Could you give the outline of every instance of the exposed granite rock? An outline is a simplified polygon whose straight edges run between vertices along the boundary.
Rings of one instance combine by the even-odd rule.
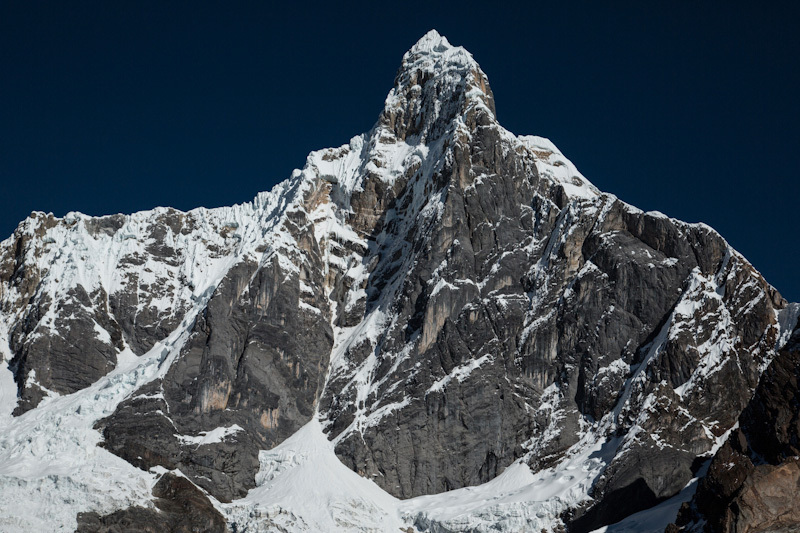
[[[17,354],[10,364],[18,379],[20,390],[20,400],[13,414],[18,415],[36,406],[48,389],[58,393],[71,393],[86,387],[114,368],[116,364],[116,355],[123,347],[120,329],[106,307],[106,293],[101,289],[88,294],[83,286],[79,285],[69,291],[59,303],[52,325],[58,335],[32,335],[39,323],[33,320],[25,323],[12,333],[10,344]],[[51,306],[49,298],[43,298],[29,316],[37,318],[45,314]],[[33,330],[28,329],[29,324],[33,326]],[[23,376],[27,380],[19,381]]]
[[[129,216],[100,217],[31,215],[0,248],[0,289],[2,357],[11,361],[19,391],[17,415],[34,408],[46,396],[79,391],[138,354],[164,348],[158,343],[173,331],[189,332],[176,357],[165,358],[163,371],[96,424],[106,449],[138,467],[178,469],[190,479],[162,477],[154,510],[134,507],[104,516],[82,514],[79,526],[85,531],[149,530],[160,517],[171,530],[220,525],[203,491],[226,503],[255,487],[259,450],[273,448],[318,414],[342,462],[401,499],[488,482],[520,457],[536,472],[559,464],[570,452],[600,443],[603,468],[586,500],[564,512],[561,525],[574,532],[591,531],[679,493],[738,420],[740,425],[718,452],[680,528],[705,515],[711,525],[733,531],[792,527],[786,492],[797,483],[798,417],[796,341],[772,361],[786,329],[787,302],[711,228],[641,211],[595,189],[547,139],[515,136],[499,125],[488,79],[468,52],[431,33],[407,53],[375,128],[344,146],[312,153],[301,171],[247,205],[185,213],[165,208]]]
[[[787,304],[718,234],[706,226],[681,223],[657,213],[644,213],[592,188],[561,154],[541,138],[515,138],[496,123],[491,92],[478,65],[454,52],[415,50],[408,53],[372,142],[376,147],[425,144],[433,149],[383,193],[397,195],[388,201],[364,187],[369,199],[350,204],[355,219],[374,221],[370,251],[363,324],[374,320],[374,334],[356,334],[342,342],[342,365],[334,365],[320,406],[341,461],[400,498],[429,494],[488,481],[523,454],[536,470],[555,464],[588,430],[620,437],[618,454],[595,485],[595,505],[573,511],[569,518],[575,531],[594,529],[676,494],[693,476],[695,463],[736,420],[756,385],[762,366],[771,359],[779,331],[774,312]],[[382,218],[363,217],[359,208],[377,203],[391,207]],[[439,94],[449,94],[434,114],[423,112]],[[364,184],[381,176],[365,176]]]
[[[0,255],[0,307],[6,320],[1,334],[7,342],[13,371],[20,392],[16,415],[35,407],[46,394],[65,394],[81,390],[116,367],[118,353],[129,347],[134,354],[143,354],[176,328],[191,305],[195,281],[186,276],[189,265],[206,257],[222,257],[231,253],[236,240],[220,238],[222,246],[202,241],[198,219],[203,219],[204,211],[188,215],[172,209],[159,209],[130,216],[116,215],[94,218],[72,213],[62,220],[37,212],[21,223],[12,237],[2,243]]]
[[[682,507],[674,531],[694,531],[744,533],[767,531],[795,531],[800,529],[800,508],[797,504],[800,491],[800,389],[800,327],[798,327],[787,344],[763,374],[754,396],[739,418],[740,428],[734,431],[712,460],[707,475],[702,479],[692,502]]]
[[[155,508],[133,507],[102,516],[92,512],[79,514],[77,533],[121,533],[130,532],[155,533],[225,533],[229,530],[226,525],[224,517],[216,510],[206,496],[186,479],[169,473],[162,476],[153,488],[154,504]]]
[[[106,448],[145,470],[158,465],[171,469],[178,468],[198,485],[223,502],[242,497],[255,485],[254,477],[258,470],[258,450],[271,448],[295,432],[311,418],[321,389],[332,345],[329,302],[321,297],[324,274],[318,247],[304,210],[287,213],[286,229],[301,247],[293,251],[293,263],[284,266],[277,255],[266,256],[260,261],[242,261],[229,270],[195,324],[189,339],[163,379],[151,383],[136,396],[122,403],[112,416],[100,422]],[[183,438],[235,425],[242,429],[218,443],[195,444]]]

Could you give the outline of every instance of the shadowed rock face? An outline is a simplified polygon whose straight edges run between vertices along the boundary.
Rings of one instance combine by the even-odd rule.
[[[11,364],[19,390],[19,399],[15,414],[19,415],[35,407],[48,393],[67,394],[83,389],[115,368],[118,354],[126,348],[139,355],[145,353],[176,328],[191,305],[194,280],[187,277],[186,271],[196,260],[221,257],[233,251],[233,241],[212,232],[218,242],[212,242],[198,229],[201,213],[185,214],[172,209],[158,209],[126,217],[121,215],[92,218],[73,213],[62,219],[35,212],[4,242],[0,254],[0,299]],[[196,247],[204,248],[198,255]]]
[[[779,332],[775,312],[787,304],[719,235],[706,226],[685,224],[656,213],[644,213],[591,187],[556,149],[540,138],[516,138],[496,123],[490,89],[477,65],[467,57],[459,69],[455,52],[434,57],[411,49],[378,126],[378,144],[426,143],[440,165],[423,160],[381,197],[366,188],[352,205],[354,219],[361,217],[360,205],[389,205],[389,211],[370,228],[369,275],[365,282],[364,323],[371,324],[369,334],[350,333],[341,341],[320,406],[341,461],[397,496],[405,498],[486,482],[521,455],[536,469],[555,464],[588,432],[621,437],[616,454],[593,490],[596,503],[569,515],[575,531],[593,529],[676,494],[693,476],[693,465],[735,421],[749,399],[763,367],[773,355]],[[434,120],[423,114],[412,120],[408,110],[424,110],[434,95],[448,94]],[[446,64],[444,80],[437,79],[438,60]]]
[[[738,420],[740,427],[717,453],[692,510],[729,525],[734,503],[740,531],[751,531],[759,515],[781,527],[790,523],[781,494],[767,488],[796,483],[797,399],[793,342],[773,361],[794,309],[713,229],[642,211],[594,188],[546,138],[515,136],[499,125],[488,79],[469,53],[432,32],[407,53],[375,127],[342,147],[311,153],[303,170],[247,205],[185,213],[170,210],[97,218],[33,214],[0,248],[0,299],[4,320],[0,329],[20,394],[16,415],[35,408],[45,396],[79,391],[138,355],[164,352],[163,371],[97,422],[104,448],[142,469],[160,466],[187,476],[164,475],[153,494],[172,531],[182,531],[204,521],[223,529],[205,494],[226,502],[246,496],[259,469],[258,452],[281,443],[317,414],[343,463],[401,499],[488,482],[520,457],[535,471],[558,465],[568,455],[598,444],[604,462],[587,499],[561,516],[569,531],[589,531],[678,494]],[[125,527],[154,528],[157,514],[151,509],[134,507],[105,516],[81,514],[81,531],[115,531]],[[177,346],[162,344],[173,330],[186,333]]]
[[[271,448],[292,434],[311,418],[320,392],[332,345],[329,302],[319,296],[324,277],[317,245],[302,213],[295,213],[285,223],[300,247],[297,251],[301,268],[296,270],[282,266],[277,257],[263,262],[242,261],[228,271],[192,328],[190,337],[164,377],[150,384],[136,396],[122,403],[112,416],[100,422],[106,448],[145,470],[157,465],[184,471],[198,485],[222,501],[243,497],[254,484],[254,477],[258,469],[258,450]],[[235,425],[243,429],[219,443],[187,446],[180,438]],[[317,289],[303,293],[301,286]]]
[[[800,529],[800,508],[796,505],[800,490],[800,372],[800,328],[797,328],[788,343],[763,374],[754,396],[739,418],[739,429],[735,430],[711,461],[708,473],[701,482],[693,500],[683,506],[673,531],[704,531],[744,533],[766,531],[795,531]]]
[[[155,508],[132,507],[103,516],[93,513],[81,513],[78,518],[77,533],[113,533],[131,531],[146,533],[192,533],[201,531],[208,533],[224,533],[228,531],[223,517],[213,506],[205,495],[187,479],[170,474],[164,474],[153,488],[154,504]]]

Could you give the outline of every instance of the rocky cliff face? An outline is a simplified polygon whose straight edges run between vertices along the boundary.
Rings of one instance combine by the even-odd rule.
[[[798,312],[711,228],[641,211],[597,189],[545,138],[513,135],[499,124],[488,79],[469,53],[431,31],[407,53],[375,127],[344,146],[312,153],[301,171],[247,205],[182,213],[169,209],[99,218],[32,214],[0,248],[0,348],[13,376],[15,402],[0,394],[13,411],[0,445],[2,461],[21,460],[18,467],[0,467],[0,487],[25,497],[56,491],[47,480],[76,484],[86,497],[47,507],[42,518],[7,517],[19,529],[76,521],[84,531],[107,530],[133,523],[151,528],[154,509],[165,511],[178,527],[193,527],[197,512],[219,527],[219,509],[231,528],[272,530],[363,529],[374,522],[435,531],[481,531],[489,528],[590,531],[679,494],[712,455],[711,474],[723,456],[776,446],[740,442],[751,410],[792,410],[751,399],[765,372],[792,376],[782,351]],[[337,463],[334,456],[358,475],[343,494],[327,493],[329,514],[318,515],[285,494],[308,487],[283,485],[318,455]],[[778,471],[743,470],[754,502],[772,477],[794,479],[786,463]],[[100,478],[112,466],[126,472],[112,498],[102,498]],[[67,453],[81,471],[42,468],[42,446],[53,461]],[[321,430],[315,452],[301,452],[290,438]],[[757,432],[787,436],[784,420]],[[710,489],[701,483],[696,510]],[[711,507],[732,506],[727,495]]]
[[[671,527],[672,531],[722,531],[726,532],[793,531],[800,529],[800,511],[796,505],[800,487],[800,389],[797,384],[800,377],[800,327],[797,327],[787,344],[763,374],[754,396],[739,418],[739,424],[710,463],[708,474],[703,478],[692,501],[683,505],[677,521],[680,527]]]

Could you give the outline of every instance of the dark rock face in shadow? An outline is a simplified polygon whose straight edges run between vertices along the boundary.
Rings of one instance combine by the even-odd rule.
[[[156,510],[134,507],[105,516],[81,514],[81,531],[157,528],[159,516],[170,530],[225,527],[204,495],[229,503],[255,486],[259,451],[276,446],[318,414],[341,462],[401,499],[486,483],[520,457],[536,472],[559,464],[574,446],[605,442],[603,469],[593,481],[589,500],[561,517],[571,531],[590,531],[665,500],[681,490],[737,420],[740,425],[714,459],[684,526],[700,515],[732,531],[751,531],[759,517],[778,528],[792,523],[781,496],[797,478],[792,457],[798,454],[796,341],[772,362],[788,304],[714,229],[643,212],[593,187],[549,140],[512,135],[498,123],[489,80],[469,54],[434,36],[407,53],[375,128],[342,147],[311,153],[305,167],[269,194],[271,212],[254,202],[244,225],[224,217],[243,206],[185,213],[162,208],[145,215],[58,219],[35,213],[0,252],[0,302],[10,322],[9,341],[20,399],[15,415],[34,408],[51,392],[65,394],[84,389],[117,367],[118,357],[155,350],[172,331],[187,333],[159,376],[136,391],[97,424],[104,448],[143,470],[159,465],[187,476],[164,476],[154,491]],[[86,251],[96,244],[115,256],[113,270]],[[42,258],[75,277],[65,284]],[[198,271],[220,271],[196,288]],[[66,256],[53,249],[55,234],[65,244]],[[207,440],[208,433],[225,429],[225,436]]]
[[[674,531],[697,531],[743,533],[767,531],[786,532],[800,530],[800,508],[797,504],[800,491],[800,365],[800,328],[797,328],[789,342],[765,371],[753,398],[739,419],[740,427],[734,431],[712,460],[706,477],[702,480],[692,501],[682,507]]]
[[[179,468],[198,485],[223,502],[242,497],[255,485],[254,479],[258,469],[258,450],[271,448],[295,432],[311,419],[324,379],[333,340],[328,302],[322,296],[322,266],[316,242],[306,221],[296,218],[287,222],[298,243],[305,243],[305,248],[297,250],[303,269],[293,270],[281,265],[277,257],[264,263],[243,261],[231,268],[214,293],[204,311],[197,319],[187,342],[163,379],[155,381],[118,407],[115,413],[99,423],[107,449],[145,470],[157,465],[169,468]],[[196,445],[182,441],[181,437],[192,437],[218,428],[235,426],[242,428],[219,442]],[[301,284],[315,286],[314,293],[301,293]]]
[[[141,356],[175,329],[191,306],[192,282],[181,275],[195,259],[187,245],[197,241],[207,248],[208,255],[220,257],[232,253],[235,242],[229,238],[220,245],[202,241],[205,237],[199,227],[200,214],[181,213],[173,209],[158,209],[151,212],[127,216],[86,217],[77,215],[56,219],[50,214],[34,213],[20,225],[0,253],[0,307],[9,324],[8,341],[13,358],[10,363],[20,393],[15,417],[35,407],[49,393],[68,394],[86,388],[115,368],[118,353],[127,348]]]
[[[172,474],[164,474],[153,488],[154,504],[155,508],[132,507],[102,516],[95,513],[82,513],[78,515],[77,533],[123,533],[130,532],[155,533],[225,533],[229,531],[223,517],[213,506],[204,493],[186,479]]]
[[[320,403],[340,460],[397,497],[408,498],[487,482],[518,457],[527,456],[534,469],[555,465],[582,434],[611,415],[616,436],[624,437],[619,452],[592,489],[595,505],[571,515],[591,530],[677,494],[693,476],[696,458],[709,452],[717,438],[735,423],[758,382],[760,365],[772,356],[779,331],[774,313],[787,305],[777,292],[711,228],[642,212],[588,186],[577,173],[564,182],[556,174],[570,163],[542,140],[511,137],[495,120],[492,94],[475,62],[448,62],[448,78],[440,79],[411,52],[406,58],[375,135],[384,145],[426,143],[440,165],[424,159],[381,193],[367,188],[353,197],[353,220],[370,220],[369,277],[365,283],[364,321],[382,314],[387,317],[373,336],[353,337],[341,356],[348,363],[333,369]],[[433,118],[421,112],[436,94],[450,94]],[[376,203],[390,208],[382,218],[367,217],[362,211]],[[704,367],[715,347],[718,369]],[[355,375],[369,375],[369,382],[355,387]],[[457,117],[444,128],[442,116]],[[402,80],[412,80],[413,91]]]

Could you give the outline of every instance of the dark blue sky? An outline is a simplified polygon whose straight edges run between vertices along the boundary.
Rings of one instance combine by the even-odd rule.
[[[800,144],[800,12],[797,2],[768,2],[769,9],[747,2],[585,2],[556,7],[527,2],[505,7],[499,2],[436,4],[405,2],[295,6],[276,10],[270,2],[6,2],[0,2],[0,234],[6,237],[31,210],[51,211],[60,216],[73,209],[96,215],[169,205],[182,209],[242,202],[290,175],[310,150],[339,145],[373,126],[403,53],[431,27],[470,50],[488,75],[495,94],[499,119],[513,133],[549,136],[594,184],[639,207],[714,226],[790,300],[800,301],[796,236],[800,183],[797,173]]]

